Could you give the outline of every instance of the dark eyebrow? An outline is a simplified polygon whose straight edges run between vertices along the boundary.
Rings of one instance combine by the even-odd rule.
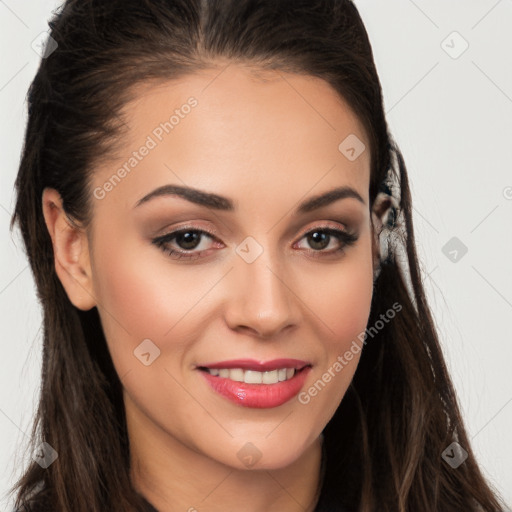
[[[184,186],[170,185],[164,185],[147,194],[136,203],[135,207],[147,202],[155,197],[171,195],[178,196],[196,204],[219,210],[233,211],[235,209],[233,201],[229,199],[219,195]]]
[[[365,201],[357,191],[351,187],[347,186],[343,186],[315,196],[300,204],[297,209],[297,213],[306,213],[328,205],[338,200],[348,198],[353,198],[366,205]]]
[[[172,185],[164,185],[147,194],[136,203],[135,208],[155,197],[171,195],[177,196],[199,205],[218,210],[235,211],[235,204],[231,199],[215,194],[184,186]],[[297,210],[297,214],[303,214],[328,205],[337,200],[348,198],[354,198],[364,205],[366,204],[364,200],[356,190],[347,186],[343,186],[315,196],[300,204]]]

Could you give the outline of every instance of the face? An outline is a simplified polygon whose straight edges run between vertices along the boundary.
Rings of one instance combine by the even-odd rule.
[[[252,467],[269,469],[284,467],[297,459],[316,440],[342,400],[357,367],[360,353],[352,348],[368,322],[373,287],[372,234],[368,192],[370,165],[369,142],[362,126],[348,106],[327,83],[315,78],[272,72],[255,76],[247,69],[231,63],[225,70],[206,71],[163,84],[142,87],[124,112],[129,130],[115,161],[96,168],[93,179],[93,221],[89,235],[91,286],[113,361],[123,385],[129,428],[134,436],[154,436],[162,450],[186,450],[236,468]],[[336,189],[342,193],[314,202],[310,201]]]

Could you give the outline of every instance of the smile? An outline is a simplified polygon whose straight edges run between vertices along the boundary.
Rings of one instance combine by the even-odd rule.
[[[284,368],[263,372],[252,370],[243,370],[242,368],[228,369],[210,369],[206,369],[212,376],[217,376],[239,382],[244,382],[250,384],[276,384],[291,379],[295,374],[296,370],[293,368]]]
[[[291,359],[282,359],[263,363],[252,360],[243,360],[215,363],[197,367],[212,391],[221,396],[241,406],[255,408],[271,408],[280,406],[289,401],[299,393],[312,366],[308,362]]]

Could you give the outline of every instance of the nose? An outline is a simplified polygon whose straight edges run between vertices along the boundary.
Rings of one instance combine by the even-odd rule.
[[[283,270],[283,266],[277,265],[276,258],[272,258],[264,251],[254,262],[248,263],[241,258],[236,261],[234,270],[230,273],[230,286],[232,290],[229,295],[229,300],[225,314],[226,321],[229,327],[236,331],[245,332],[264,339],[275,338],[282,331],[286,329],[290,330],[298,324],[300,311],[299,300],[293,290],[293,283],[289,274]]]

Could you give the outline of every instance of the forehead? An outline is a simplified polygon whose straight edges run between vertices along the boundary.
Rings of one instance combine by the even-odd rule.
[[[226,66],[205,70],[170,81],[158,83],[152,82],[143,83],[132,90],[132,100],[125,105],[122,114],[129,130],[122,135],[121,150],[113,162],[99,168],[94,177],[94,186],[103,186],[123,166],[122,181],[109,188],[110,199],[133,204],[148,189],[171,183],[221,190],[232,197],[259,189],[266,193],[303,195],[318,182],[317,192],[333,184],[348,184],[356,188],[366,201],[368,197],[370,159],[369,142],[362,124],[345,100],[326,82],[319,78],[276,71],[261,71],[231,63]],[[360,155],[355,159],[347,158],[346,148],[355,144]]]

